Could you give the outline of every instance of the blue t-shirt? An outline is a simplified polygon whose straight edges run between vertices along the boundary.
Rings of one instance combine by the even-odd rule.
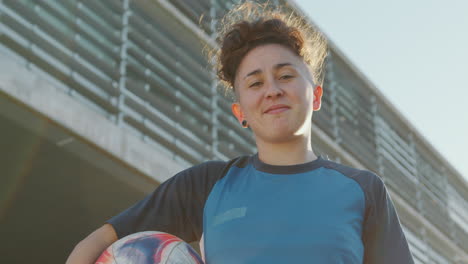
[[[188,242],[197,241],[203,236],[206,264],[252,263],[334,263],[360,263],[399,264],[414,263],[396,211],[381,179],[370,171],[356,169],[320,158],[309,163],[287,166],[277,166],[266,164],[259,160],[258,155],[239,157],[228,162],[210,161],[184,170],[162,184],[143,200],[108,221],[115,229],[119,238],[135,232],[155,230],[173,234]]]

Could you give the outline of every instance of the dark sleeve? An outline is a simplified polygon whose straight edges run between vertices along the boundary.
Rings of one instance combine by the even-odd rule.
[[[409,249],[407,241],[402,229],[396,210],[383,182],[377,175],[369,172],[367,179],[368,183],[366,193],[366,210],[363,228],[363,241],[365,249],[364,256],[364,264],[392,264],[396,263],[401,264],[413,264],[414,262],[412,255]]]
[[[180,172],[163,183],[159,186],[150,194],[123,212],[107,221],[116,231],[119,239],[130,234],[143,231],[159,231],[172,234],[188,242],[199,240],[202,233],[202,224],[203,210],[206,199],[212,187],[222,172],[226,163],[219,161],[212,161],[203,163]]]

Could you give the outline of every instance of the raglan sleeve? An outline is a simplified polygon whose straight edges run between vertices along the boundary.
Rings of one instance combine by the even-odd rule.
[[[203,163],[180,172],[161,184],[151,193],[143,199],[121,213],[108,220],[107,223],[111,224],[115,230],[119,239],[133,233],[144,231],[159,231],[169,233],[179,237],[187,242],[196,241],[200,239],[202,232],[202,225],[203,209],[206,198],[213,184],[212,179],[216,178],[216,175],[222,167],[224,163],[212,161]]]
[[[413,264],[414,262],[396,210],[382,179],[373,173],[369,173],[367,193],[366,210],[363,227],[364,260],[364,264],[392,264],[396,263],[403,264]]]

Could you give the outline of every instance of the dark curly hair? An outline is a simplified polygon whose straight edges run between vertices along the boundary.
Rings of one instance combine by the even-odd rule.
[[[218,39],[221,46],[216,50],[212,50],[209,56],[216,58],[215,68],[218,77],[222,83],[224,83],[228,91],[233,91],[235,76],[240,63],[247,53],[256,47],[267,44],[279,44],[288,48],[297,55],[303,58],[308,65],[314,79],[314,82],[321,85],[323,81],[323,66],[325,58],[327,54],[327,42],[324,36],[301,16],[291,11],[288,13],[279,7],[272,6],[269,4],[260,4],[251,2],[247,2],[234,7],[232,10],[225,15],[220,24],[221,26],[218,30]]]

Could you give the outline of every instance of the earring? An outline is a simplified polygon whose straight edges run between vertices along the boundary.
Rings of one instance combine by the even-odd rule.
[[[242,122],[242,126],[245,128],[247,128],[248,125],[246,120],[243,120]]]

